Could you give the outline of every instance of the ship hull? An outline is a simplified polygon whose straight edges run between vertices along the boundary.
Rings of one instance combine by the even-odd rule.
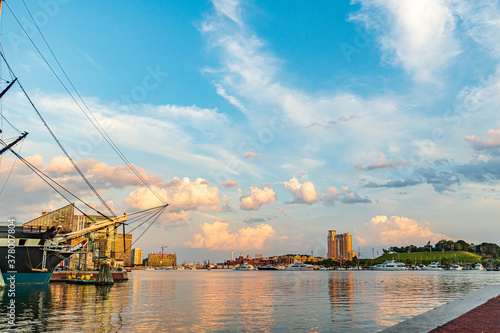
[[[73,253],[47,251],[46,258],[45,271],[35,271],[38,270],[42,270],[43,252],[43,246],[16,246],[14,255],[8,253],[9,248],[6,246],[0,246],[0,269],[6,284],[11,282],[9,282],[8,278],[14,278],[16,284],[34,284],[47,283],[49,282],[53,271],[58,264]]]

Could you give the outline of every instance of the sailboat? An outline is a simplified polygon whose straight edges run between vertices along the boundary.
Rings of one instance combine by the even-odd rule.
[[[54,270],[63,260],[76,253],[86,253],[87,237],[92,233],[111,227],[116,228],[128,221],[131,216],[135,218],[145,216],[149,219],[158,217],[168,205],[163,199],[159,198],[163,205],[120,216],[107,216],[94,209],[102,217],[99,221],[95,220],[88,227],[77,230],[63,230],[60,223],[72,222],[74,218],[73,211],[65,216],[53,218],[47,228],[34,228],[28,224],[20,225],[11,220],[7,223],[0,223],[0,270],[4,280],[10,284],[33,284],[48,283]],[[70,201],[59,191],[65,191],[83,203],[88,207],[93,208],[71,193],[28,162],[14,150],[15,146],[27,137],[28,133],[23,132],[20,136],[8,142],[0,139],[0,159],[7,151],[13,154],[28,166],[32,170],[67,200]],[[0,46],[0,54],[3,61],[8,68],[13,79],[9,81],[3,80],[9,84],[0,94],[0,99],[6,94],[13,85],[17,82],[42,121],[75,168],[85,180],[90,188],[88,181],[61,145],[15,76]],[[143,182],[147,187],[151,189],[149,185],[136,171],[132,170]],[[82,239],[79,243],[71,245],[71,240]],[[105,206],[107,206],[94,188],[94,192]],[[124,157],[120,156],[127,161],[127,165],[132,169],[132,165]],[[3,1],[0,0],[0,14]],[[9,123],[2,113],[1,117]],[[84,212],[79,209],[82,214],[88,217]]]

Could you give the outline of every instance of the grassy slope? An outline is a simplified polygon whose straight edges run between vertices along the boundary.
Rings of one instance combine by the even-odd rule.
[[[456,251],[452,252],[418,252],[407,254],[409,253],[400,253],[398,258],[398,253],[385,254],[371,261],[377,263],[381,263],[387,260],[396,259],[394,260],[399,261],[405,263],[409,256],[413,264],[417,260],[419,264],[422,258],[424,260],[435,261],[439,261],[446,256],[450,262],[455,262],[455,255],[457,262],[476,262],[481,260],[481,256],[472,253],[460,251]]]

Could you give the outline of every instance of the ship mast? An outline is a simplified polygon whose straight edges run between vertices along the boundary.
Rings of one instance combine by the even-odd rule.
[[[137,214],[142,213],[156,209],[162,209],[168,206],[169,204],[159,206],[143,210],[128,214],[126,212],[124,215],[114,218],[98,222],[87,228],[73,232],[65,234],[57,235],[54,237],[54,241],[61,243],[84,235],[93,232],[104,229],[110,226],[116,226],[122,224],[126,222],[128,217]]]

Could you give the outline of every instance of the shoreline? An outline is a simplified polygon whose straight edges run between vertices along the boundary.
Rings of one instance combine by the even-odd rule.
[[[467,315],[477,309],[483,313],[487,313],[496,310],[488,308],[486,303],[490,301],[499,299],[500,295],[500,284],[492,284],[484,287],[450,302],[394,325],[381,331],[385,333],[395,333],[399,332],[412,333],[425,333],[441,328],[433,332],[447,332],[446,327],[450,326],[455,319],[462,319],[453,323],[456,326],[449,332],[461,332],[456,329],[463,329],[463,332],[471,332],[472,327],[469,325],[463,327],[459,325],[466,325],[462,317]],[[489,317],[493,319],[499,316],[490,315]]]

